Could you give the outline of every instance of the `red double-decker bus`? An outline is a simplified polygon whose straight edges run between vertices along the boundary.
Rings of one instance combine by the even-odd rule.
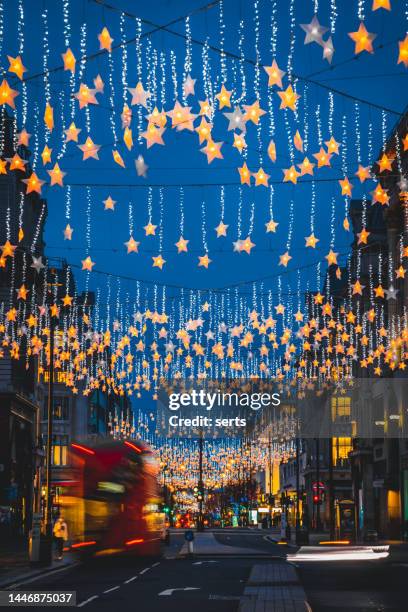
[[[142,443],[126,440],[124,441],[109,441],[93,445],[72,442],[70,449],[72,472],[71,486],[60,499],[61,510],[67,523],[71,550],[84,554],[99,556],[118,553],[130,552],[142,555],[160,555],[161,545],[165,537],[165,515],[161,510],[161,501],[158,489],[157,476],[158,464],[150,448]]]

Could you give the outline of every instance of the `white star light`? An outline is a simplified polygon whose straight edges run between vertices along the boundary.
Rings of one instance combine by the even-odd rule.
[[[312,20],[309,24],[299,24],[306,34],[304,42],[305,45],[315,42],[323,46],[323,42],[322,37],[328,30],[328,28],[320,25],[320,24],[315,14]]]

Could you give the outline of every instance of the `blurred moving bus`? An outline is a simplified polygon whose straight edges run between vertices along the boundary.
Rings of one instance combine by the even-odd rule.
[[[158,463],[149,447],[143,443],[130,441],[109,441],[93,445],[72,442],[70,449],[72,472],[71,486],[60,499],[61,511],[68,525],[68,532],[72,550],[82,554],[98,556],[128,552],[141,555],[153,555],[160,554],[161,544],[166,535],[165,515],[162,511],[157,479]]]

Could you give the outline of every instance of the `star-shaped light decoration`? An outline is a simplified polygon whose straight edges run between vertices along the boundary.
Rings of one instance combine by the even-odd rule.
[[[384,9],[390,11],[391,11],[391,5],[390,0],[373,0],[372,11],[375,11],[379,9]]]
[[[217,227],[215,229],[217,236],[217,238],[222,237],[226,237],[227,233],[228,225],[224,224],[225,223],[221,220]]]
[[[82,270],[86,270],[91,272],[95,264],[96,263],[92,261],[90,256],[88,256],[83,260],[81,260],[82,266]]]
[[[52,170],[47,170],[48,174],[50,175],[51,181],[51,186],[58,185],[62,187],[64,186],[63,183],[63,179],[66,174],[66,173],[61,170],[58,163],[55,163],[54,168],[53,166]]]
[[[341,146],[339,142],[338,143],[332,135],[330,139],[331,140],[325,141],[326,147],[327,145],[327,150],[329,154],[334,154],[339,155],[339,147]]]
[[[116,201],[112,199],[113,198],[109,195],[104,201],[103,199],[104,209],[105,210],[110,210],[114,211],[115,209]]]
[[[315,42],[320,45],[324,45],[323,44],[322,36],[328,31],[328,28],[320,25],[316,15],[315,14],[312,20],[309,24],[299,24],[306,34],[304,42],[305,45]]]
[[[338,253],[334,252],[331,248],[329,252],[325,257],[327,260],[329,266],[332,265],[337,265],[337,259]]]
[[[388,301],[391,300],[397,300],[398,290],[396,290],[392,284],[387,288],[389,289],[384,290],[385,295],[386,293],[386,298]]]
[[[28,71],[27,70],[24,66],[20,55],[14,58],[13,57],[8,55],[7,57],[9,62],[9,66],[8,71],[17,75],[17,76],[21,81],[23,78],[24,72]]]
[[[335,49],[333,43],[331,35],[327,40],[328,41],[323,41],[323,59],[327,60],[330,65],[332,62],[333,57]]]
[[[360,233],[357,233],[358,239],[358,244],[367,244],[367,241],[370,234],[370,232],[369,232],[363,227]]]
[[[361,285],[360,280],[359,282],[358,278],[354,284],[352,284],[352,294],[355,295],[361,295],[362,297],[362,293],[365,287],[366,286]]]
[[[66,52],[61,54],[63,59],[64,65],[64,71],[69,71],[73,74],[75,73],[76,61],[76,59],[71,49],[69,47]]]
[[[219,107],[220,111],[223,107],[228,106],[226,107],[231,107],[231,103],[230,99],[232,94],[232,91],[228,91],[223,84],[220,91],[215,97],[219,102]]]
[[[297,130],[294,137],[294,145],[297,150],[301,152],[303,152],[303,140],[300,135],[299,130]]]
[[[9,164],[9,169],[12,170],[19,170],[24,172],[25,170],[25,165],[27,164],[27,160],[22,159],[16,152],[12,158],[6,158],[10,165]]]
[[[339,180],[339,183],[341,187],[341,193],[346,196],[351,197],[352,193],[353,186],[351,184],[347,176],[343,180]]]
[[[64,236],[64,240],[72,240],[72,234],[74,230],[71,227],[69,223],[68,223],[63,231]]]
[[[293,258],[290,256],[288,251],[287,250],[284,254],[279,256],[279,265],[281,265],[285,267],[287,267],[288,263]]]
[[[283,181],[284,182],[291,182],[296,185],[299,174],[296,170],[296,169],[293,164],[289,169],[283,169],[284,176]]]
[[[205,146],[199,150],[206,155],[208,164],[212,163],[213,159],[223,159],[223,155],[221,149],[223,142],[215,142],[210,138]]]
[[[272,219],[265,224],[267,233],[275,233],[276,231],[276,229],[279,224]]]
[[[160,253],[159,255],[155,257],[155,256],[152,257],[153,263],[153,267],[157,267],[161,269],[159,270],[162,270],[163,266],[166,262],[166,259],[165,261]]]
[[[315,237],[314,233],[312,232],[310,236],[306,237],[305,238],[305,246],[307,247],[316,248],[316,246],[319,241],[319,239]]]
[[[25,287],[24,283],[20,288],[16,289],[17,293],[17,299],[21,299],[25,301],[27,297],[29,290]]]
[[[131,235],[129,239],[129,240],[124,243],[127,249],[127,254],[131,253],[132,252],[138,253],[138,248],[140,244],[140,242],[135,241],[132,235]]]
[[[47,165],[46,164],[51,162],[51,159],[52,149],[49,148],[48,145],[45,145],[43,150],[41,154],[43,165]]]
[[[78,100],[80,109],[86,107],[90,104],[98,104],[98,101],[95,96],[95,90],[91,89],[85,84],[81,82],[78,92],[74,93],[74,97]]]
[[[252,121],[255,125],[259,125],[259,118],[267,113],[261,107],[260,109],[259,100],[255,100],[254,104],[248,105],[243,105],[245,112],[244,117],[245,121]]]
[[[135,164],[137,175],[146,178],[147,174],[148,167],[144,160],[143,156],[139,155],[135,161]]]
[[[178,254],[179,254],[182,252],[186,252],[188,251],[187,247],[189,242],[189,240],[184,239],[183,236],[180,236],[179,240],[175,244],[176,248],[177,246]]]
[[[361,22],[358,31],[349,33],[349,37],[355,42],[355,54],[359,54],[363,51],[366,51],[370,53],[374,52],[372,44],[375,39],[377,35],[373,33],[370,33],[367,31],[363,22]]]
[[[247,147],[247,144],[243,135],[242,134],[240,135],[236,133],[234,133],[234,142],[232,146],[237,149],[241,154],[243,150],[243,149]]]
[[[150,220],[149,220],[148,224],[143,228],[145,231],[145,235],[147,236],[151,235],[154,236],[157,228],[157,226],[152,224]]]
[[[43,119],[46,126],[50,132],[52,132],[54,128],[54,116],[53,107],[49,104],[51,103],[47,102],[46,105]]]
[[[202,144],[209,139],[211,139],[211,136],[212,124],[207,122],[204,116],[203,115],[200,123],[195,129],[199,137],[199,143]]]
[[[270,176],[264,171],[262,167],[255,173],[253,173],[253,175],[255,179],[255,186],[259,186],[262,185],[266,187],[268,187],[268,183]]]
[[[104,89],[104,83],[99,73],[96,78],[93,80],[94,84],[94,87],[97,93],[103,93]]]
[[[127,148],[130,152],[131,148],[132,150],[133,144],[132,129],[128,128],[130,127],[125,127],[123,137],[123,139]]]
[[[130,92],[132,96],[131,105],[141,105],[145,108],[148,108],[147,104],[147,100],[151,98],[151,93],[145,90],[142,83],[139,81],[135,87],[133,88],[128,87],[128,91]]]
[[[206,253],[202,256],[199,256],[198,258],[199,260],[198,267],[204,267],[207,269],[212,260],[209,258],[208,253]]]
[[[290,108],[294,112],[296,109],[297,100],[300,98],[300,95],[296,93],[293,89],[292,85],[289,85],[286,90],[277,92],[281,100],[280,109]]]
[[[190,95],[195,95],[195,87],[196,79],[193,79],[190,74],[188,74],[183,84],[183,89],[184,95],[186,98]]]
[[[399,49],[398,64],[403,63],[406,68],[408,68],[408,33],[403,41],[399,41]]]
[[[379,173],[381,173],[387,170],[388,171],[392,171],[392,167],[393,159],[388,157],[384,152],[382,156],[376,163],[379,167]]]
[[[98,39],[100,44],[100,50],[104,49],[108,51],[109,52],[111,52],[113,39],[112,39],[106,25],[98,35]]]
[[[78,142],[78,136],[81,131],[82,131],[79,127],[78,129],[73,121],[68,128],[69,129],[64,130],[64,132],[66,137],[65,142],[69,142],[71,141]]]
[[[125,168],[125,164],[123,159],[119,152],[119,151],[114,149],[112,152],[113,159],[115,162],[116,163],[123,168]]]
[[[207,99],[203,101],[199,101],[200,110],[199,113],[200,116],[206,116],[211,122],[214,112],[214,110],[210,103],[208,99]]]
[[[247,166],[246,162],[244,162],[243,166],[238,168],[238,171],[240,176],[240,180],[241,184],[245,184],[250,185],[251,173]]]
[[[43,262],[42,261],[42,256],[38,257],[32,256],[32,263],[30,267],[32,268],[37,272],[35,273],[40,273],[41,270],[45,268],[45,266]]]
[[[307,156],[306,156],[301,164],[297,164],[300,171],[300,176],[309,175],[313,175],[313,170],[315,166],[315,164],[311,162],[310,161]]]
[[[223,112],[224,116],[228,119],[229,122],[227,130],[230,131],[238,129],[242,132],[246,132],[246,127],[245,123],[246,119],[246,114],[242,112],[242,111],[239,105],[235,105],[233,112]]]
[[[19,92],[10,88],[6,79],[3,80],[0,86],[0,106],[7,104],[14,109],[15,107],[14,98],[19,95]]]
[[[268,146],[267,152],[269,157],[273,163],[276,162],[277,154],[276,149],[276,145],[274,141],[272,140],[271,140]]]
[[[360,163],[358,169],[358,170],[355,174],[359,179],[361,183],[364,183],[366,179],[367,180],[371,178],[370,169],[369,167],[363,167]]]
[[[23,129],[18,135],[17,146],[24,146],[28,147],[29,145],[29,140],[31,136],[32,135],[28,133],[24,127]]]
[[[77,145],[79,149],[83,152],[83,160],[86,160],[90,158],[99,159],[98,152],[100,148],[100,145],[95,144],[89,136],[88,136],[84,144],[80,145]]]
[[[321,147],[319,152],[313,155],[316,159],[318,163],[318,168],[320,168],[326,166],[330,166],[330,164],[331,154],[326,151],[325,151],[323,147]]]
[[[22,183],[23,182],[27,185],[26,194],[28,194],[34,192],[41,194],[41,189],[44,182],[43,180],[39,179],[36,173],[32,171],[32,174],[26,179],[22,179]]]
[[[3,174],[7,174],[6,163],[7,165],[7,160],[4,160],[0,159],[0,175]]]
[[[242,240],[241,243],[240,248],[241,252],[243,251],[249,254],[251,253],[251,249],[255,246],[256,246],[251,240],[250,236],[248,236],[248,237]]]
[[[166,129],[158,127],[151,122],[149,122],[145,131],[141,132],[141,136],[146,139],[146,145],[148,149],[155,144],[160,145],[164,145],[164,140],[163,142],[162,135]]]
[[[62,298],[62,302],[64,307],[68,307],[72,306],[73,297],[68,295],[68,293],[66,293],[66,295]]]
[[[379,203],[383,205],[383,206],[388,205],[390,197],[388,194],[387,190],[383,189],[380,183],[379,182],[373,192],[371,192],[372,198],[372,204]]]
[[[283,87],[282,83],[282,79],[286,73],[280,69],[275,59],[274,59],[271,66],[264,66],[264,69],[268,75],[268,86],[270,87],[276,85],[282,89]]]
[[[379,284],[375,289],[374,287],[375,297],[378,298],[384,298],[385,296],[384,290],[381,284]]]

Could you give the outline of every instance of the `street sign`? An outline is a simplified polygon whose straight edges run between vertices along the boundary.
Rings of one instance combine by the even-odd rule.
[[[191,542],[194,541],[194,532],[191,530],[186,530],[184,535],[185,539],[187,542]]]

